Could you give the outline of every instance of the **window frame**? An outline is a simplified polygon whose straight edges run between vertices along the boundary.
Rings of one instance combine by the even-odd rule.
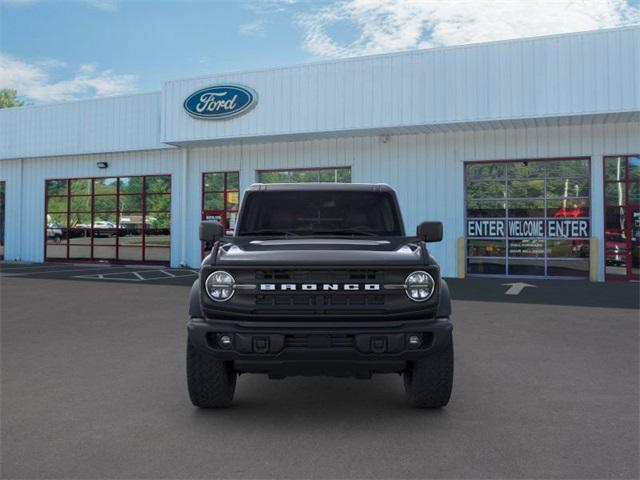
[[[518,159],[467,161],[463,162],[464,233],[465,274],[469,276],[508,278],[541,278],[564,279],[581,279],[588,278],[588,269],[584,276],[567,276],[549,275],[549,263],[554,262],[584,262],[586,258],[578,257],[552,257],[548,255],[548,242],[560,240],[579,242],[589,242],[589,238],[549,238],[546,231],[544,237],[517,238],[511,237],[505,232],[505,236],[497,238],[483,237],[468,237],[467,232],[468,220],[476,218],[483,220],[503,220],[507,226],[509,219],[521,219],[546,221],[554,218],[548,215],[549,201],[554,201],[564,198],[555,196],[551,197],[547,195],[547,182],[556,179],[585,179],[589,182],[588,196],[566,197],[574,200],[587,201],[589,206],[589,212],[587,216],[574,217],[589,220],[589,235],[593,237],[592,166],[592,158],[588,156],[570,157],[528,158]],[[514,180],[523,181],[543,180],[544,186],[543,197],[509,197],[509,182]],[[504,197],[485,197],[474,199],[468,198],[467,190],[469,184],[483,182],[504,182]],[[505,215],[501,217],[490,216],[484,217],[468,217],[469,201],[484,201],[503,202]],[[563,177],[556,175],[550,175],[547,166],[550,162],[571,161],[581,160],[587,162],[587,170],[584,175],[574,175]],[[469,255],[469,242],[474,240],[489,241],[504,241],[504,256],[487,256]],[[509,215],[509,204],[514,201],[543,201],[544,216],[526,217]],[[543,240],[543,256],[509,256],[510,242],[528,240]],[[544,164],[544,172],[543,176],[523,177],[509,177],[508,164],[531,163],[535,162]],[[509,274],[510,259],[520,261],[524,260],[537,261],[543,260],[543,275]],[[501,164],[505,165],[503,174],[499,177],[469,179],[468,174],[468,165]],[[468,272],[469,260],[480,261],[484,259],[504,264],[504,273],[498,274]]]
[[[631,157],[640,157],[640,153],[628,153],[626,154],[611,154],[603,155],[602,167],[603,179],[602,204],[603,212],[603,245],[605,250],[603,255],[605,280],[610,281],[631,281],[640,279],[640,274],[633,274],[632,265],[626,264],[626,273],[622,275],[607,273],[606,231],[607,217],[607,213],[609,209],[623,209],[626,216],[635,209],[640,209],[640,205],[631,204],[629,200],[630,188],[631,184],[640,184],[640,176],[636,179],[631,179],[629,174],[630,160]],[[625,172],[624,180],[609,180],[607,177],[606,160],[620,157],[624,158]],[[625,189],[623,205],[612,205],[607,202],[607,188],[609,184],[615,184],[622,183]],[[626,241],[627,251],[627,262],[632,261],[632,252],[633,246],[631,236],[628,236]],[[626,228],[630,230],[634,227],[630,222]],[[630,216],[631,220],[634,217]]]
[[[169,265],[171,253],[171,229],[173,178],[171,174],[165,173],[156,174],[94,176],[92,177],[46,178],[44,182],[45,191],[44,208],[44,259],[48,262],[67,262],[88,263],[101,262],[119,264],[146,264]],[[49,212],[49,198],[66,198],[67,208],[65,212],[58,213],[66,215],[66,223],[63,229],[66,233],[65,244],[66,249],[64,257],[47,257],[48,235],[48,216],[53,212]],[[141,260],[120,259],[120,249],[135,248],[122,245],[120,241],[122,229],[120,219],[123,213],[131,213],[140,214],[141,219],[140,238]],[[103,215],[115,215],[114,241],[115,257],[111,258],[96,257],[95,250],[95,232],[96,214]],[[72,243],[69,234],[72,214],[90,215],[90,222],[88,230],[90,241],[88,258],[74,258],[70,256]],[[147,227],[146,219],[153,214],[169,214],[169,243],[165,245],[147,244],[147,231],[160,230],[157,228]],[[169,196],[168,210],[148,211],[146,201],[148,195]],[[147,179],[155,177],[169,177],[169,191],[147,193]],[[141,205],[139,211],[130,211],[124,212],[120,210],[121,196],[134,196],[141,195]],[[125,178],[141,178],[142,186],[140,192],[128,192],[124,193],[120,192],[121,182]],[[112,197],[115,196],[115,210],[96,211],[95,206],[96,197]],[[115,179],[116,192],[96,193],[96,181],[105,179]],[[71,198],[85,197],[90,200],[89,211],[71,211]],[[154,249],[169,249],[169,260],[147,260],[147,248]],[[71,181],[86,180],[90,182],[89,193],[84,193],[73,195],[71,189]],[[49,195],[48,186],[50,182],[66,182],[66,193]]]
[[[338,166],[326,167],[322,167],[307,167],[289,168],[267,169],[262,169],[256,170],[256,181],[259,183],[264,183],[261,178],[262,174],[267,173],[299,172],[318,172],[318,179],[321,172],[334,170],[335,174],[334,178],[337,178],[337,174],[338,170],[348,170],[349,174],[349,182],[307,182],[310,183],[352,183],[352,166]],[[308,183],[306,182],[272,182],[275,183]]]

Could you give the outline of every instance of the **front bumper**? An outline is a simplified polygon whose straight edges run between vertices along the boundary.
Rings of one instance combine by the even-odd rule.
[[[276,378],[294,375],[320,375],[370,377],[372,373],[402,372],[409,362],[426,357],[449,343],[452,335],[452,325],[448,318],[385,322],[383,326],[378,322],[350,322],[346,323],[328,322],[241,322],[192,318],[188,322],[189,340],[193,346],[205,350],[220,360],[231,361],[238,372],[265,373]],[[225,336],[231,339],[231,345],[224,346],[220,339]],[[409,337],[418,337],[420,344],[410,344]]]

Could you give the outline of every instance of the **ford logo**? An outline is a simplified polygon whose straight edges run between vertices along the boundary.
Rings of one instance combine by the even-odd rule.
[[[188,114],[196,118],[209,119],[224,119],[240,115],[254,107],[257,102],[257,93],[248,87],[237,85],[216,85],[196,91],[185,100],[183,105]]]

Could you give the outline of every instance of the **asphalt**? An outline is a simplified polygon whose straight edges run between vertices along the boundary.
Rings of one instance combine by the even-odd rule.
[[[278,381],[246,374],[239,379],[235,404],[229,409],[209,411],[194,409],[187,398],[185,379],[185,315],[189,278],[151,280],[77,279],[70,273],[53,278],[17,273],[4,264],[0,270],[2,404],[1,423],[2,478],[602,478],[639,478],[639,344],[638,309],[610,305],[604,284],[584,296],[584,304],[604,297],[598,306],[553,303],[555,297],[574,297],[575,281],[549,289],[548,304],[526,302],[527,295],[538,296],[541,287],[525,287],[520,295],[505,295],[507,281],[453,281],[456,366],[453,398],[445,410],[429,411],[409,408],[404,401],[401,378],[392,374],[364,380],[298,377]],[[637,284],[626,291],[637,294]]]

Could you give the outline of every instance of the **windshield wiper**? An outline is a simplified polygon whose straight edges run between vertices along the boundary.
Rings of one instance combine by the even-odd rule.
[[[240,235],[244,235],[248,236],[255,235],[277,235],[294,236],[298,236],[298,234],[294,232],[290,231],[273,229],[261,229],[253,231],[245,232],[241,232]]]

